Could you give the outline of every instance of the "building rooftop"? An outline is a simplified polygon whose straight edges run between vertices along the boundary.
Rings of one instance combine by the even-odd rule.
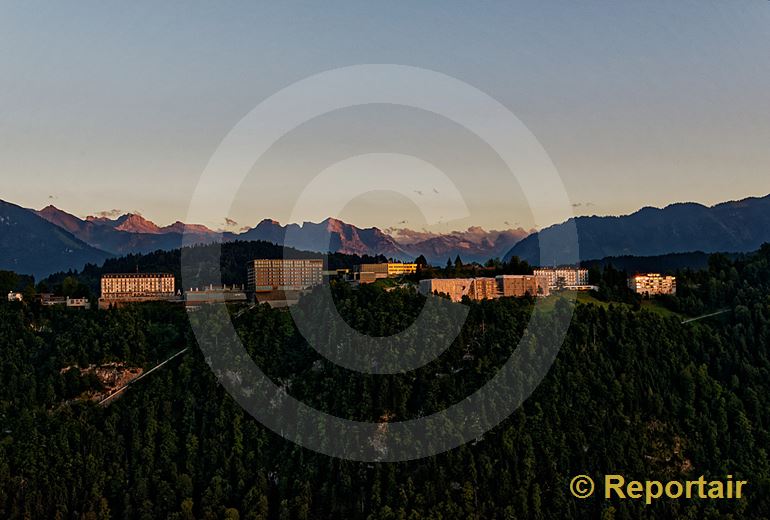
[[[102,275],[102,278],[131,278],[154,277],[172,277],[175,275],[168,273],[108,273]]]

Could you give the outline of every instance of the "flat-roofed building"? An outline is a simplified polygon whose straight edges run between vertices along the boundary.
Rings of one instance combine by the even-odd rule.
[[[471,278],[471,284],[469,293],[469,297],[474,300],[494,299],[498,297],[496,278],[486,277]]]
[[[446,295],[454,302],[460,302],[465,295],[474,300],[493,299],[497,297],[497,286],[495,278],[449,278],[447,279],[430,279],[420,280],[419,287],[419,292],[424,295],[435,294],[442,294]]]
[[[99,300],[99,309],[105,309],[111,306],[137,302],[172,300],[175,296],[175,279],[173,274],[165,273],[113,273],[103,275],[101,279],[101,296]]]
[[[184,299],[186,307],[195,307],[208,304],[219,303],[243,303],[247,301],[246,293],[243,286],[216,286],[210,285],[202,289],[198,288],[192,288],[184,293]]]
[[[469,294],[471,283],[471,279],[463,278],[452,278],[448,279],[428,279],[420,280],[419,285],[419,292],[424,295],[441,294],[448,296],[452,302],[458,302],[462,300],[462,297]]]
[[[72,298],[66,297],[66,306],[69,308],[79,308],[88,310],[92,307],[88,299],[89,298]]]
[[[340,268],[338,269],[331,269],[322,271],[323,277],[327,279],[346,279],[350,277],[350,269],[346,268]]]
[[[50,293],[41,293],[35,296],[36,301],[39,301],[41,305],[45,306],[49,306],[66,305],[67,298],[63,296],[56,296]]]
[[[535,269],[533,275],[543,280],[541,283],[551,289],[561,289],[566,287],[570,287],[574,288],[588,285],[588,269],[572,267],[560,267],[556,268],[545,268]]]
[[[389,277],[399,276],[413,274],[417,273],[417,263],[388,262],[387,265],[387,273]]]
[[[532,296],[547,296],[549,293],[549,287],[546,280],[533,275],[500,275],[496,276],[498,295],[502,297],[522,297],[529,293]]]
[[[263,293],[275,291],[298,291],[322,284],[323,280],[323,259],[257,259],[250,262],[247,267],[247,278],[249,291],[257,293]]]
[[[370,283],[379,279],[414,274],[417,272],[417,263],[388,262],[379,263],[361,264],[357,266],[355,277],[360,283]]]
[[[637,274],[629,278],[628,283],[630,289],[638,294],[646,296],[665,295],[671,295],[676,294],[676,278],[673,276],[663,276],[657,273],[649,273],[645,274]]]
[[[379,277],[378,279],[377,273],[368,271],[356,272],[354,280],[359,282],[361,284],[365,284],[372,283],[379,279],[385,277]]]

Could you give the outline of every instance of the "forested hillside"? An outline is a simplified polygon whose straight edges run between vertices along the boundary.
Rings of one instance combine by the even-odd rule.
[[[4,302],[0,309],[0,518],[228,518],[277,519],[357,518],[396,519],[514,518],[523,519],[578,518],[770,518],[770,415],[770,246],[737,261],[714,256],[707,271],[683,273],[681,298],[667,303],[685,315],[727,307],[732,311],[719,317],[691,323],[622,304],[577,305],[569,334],[546,379],[519,410],[480,440],[432,458],[400,463],[355,463],[331,458],[297,447],[266,429],[244,412],[220,387],[192,338],[184,310],[166,305],[145,305],[106,312],[42,309]],[[482,386],[509,355],[533,310],[530,299],[504,299],[474,303],[459,339],[437,360],[407,376],[360,375],[325,362],[299,335],[289,313],[260,306],[234,320],[249,354],[270,377],[287,381],[291,395],[337,415],[372,420],[387,414],[397,420],[441,409]],[[584,473],[598,478],[607,473],[621,473],[631,478],[682,479],[731,475],[749,481],[748,499],[739,501],[660,500],[646,507],[642,501],[577,500],[568,493],[571,476]],[[332,288],[341,314],[350,325],[363,332],[382,334],[406,328],[422,305],[422,297],[410,290],[355,289],[336,283]],[[191,351],[140,382],[107,408],[72,399],[94,382],[61,374],[61,367],[120,360],[146,368],[186,345]],[[542,316],[569,311],[560,303]]]

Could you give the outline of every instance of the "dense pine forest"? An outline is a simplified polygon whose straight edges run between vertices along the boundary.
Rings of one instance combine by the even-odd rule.
[[[738,257],[710,256],[707,270],[679,272],[679,295],[646,306],[623,293],[622,275],[611,267],[595,274],[601,289],[590,304],[578,300],[568,335],[546,378],[518,411],[479,440],[434,457],[402,463],[361,463],[335,459],[293,445],[255,421],[222,389],[195,342],[185,310],[169,304],[148,304],[107,311],[81,311],[2,302],[0,315],[0,518],[215,518],[282,519],[355,518],[369,519],[730,518],[770,518],[770,282],[770,245],[755,254]],[[471,310],[458,339],[438,359],[409,375],[362,375],[334,365],[307,345],[288,312],[261,305],[232,318],[250,357],[272,378],[287,381],[291,395],[338,416],[373,420],[386,415],[396,421],[439,410],[464,398],[487,381],[510,355],[533,310],[533,301],[523,298],[466,303]],[[728,474],[749,481],[746,500],[660,500],[646,507],[643,501],[572,498],[568,485],[573,475],[587,474],[599,479],[610,472],[638,479],[724,478]],[[380,336],[407,328],[425,300],[410,288],[360,287],[333,282],[331,290],[344,321],[359,331]],[[61,369],[119,362],[146,369],[186,346],[189,350],[103,407],[84,397],[98,391],[100,382],[87,372]],[[683,325],[685,318],[727,309],[728,313]],[[91,286],[98,271],[81,273],[83,286]],[[567,312],[559,303],[537,313]],[[315,292],[300,304],[312,310]]]

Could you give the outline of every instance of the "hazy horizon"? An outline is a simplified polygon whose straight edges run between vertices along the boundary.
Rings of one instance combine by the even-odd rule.
[[[180,222],[193,225],[200,224],[199,222],[185,222],[183,217],[168,221],[157,221],[145,214],[141,209],[133,210],[104,210],[81,214],[74,213],[65,208],[50,201],[46,204],[38,207],[25,207],[30,210],[39,211],[50,206],[84,220],[91,217],[96,218],[107,218],[113,220],[128,214],[138,215],[162,228]],[[344,220],[345,224],[350,224],[360,228],[376,227],[390,234],[399,230],[408,230],[431,233],[462,233],[467,231],[471,228],[481,228],[488,232],[514,231],[523,230],[529,233],[537,231],[543,228],[534,228],[526,229],[519,226],[513,227],[504,225],[497,228],[473,225],[464,228],[450,229],[443,231],[433,231],[423,228],[411,228],[407,225],[383,227],[376,225],[363,225],[354,221]],[[711,207],[725,203],[738,202],[748,199],[758,199],[770,197],[770,193],[750,195],[736,199],[722,200],[712,203],[690,200],[674,201],[664,205],[656,205],[646,204],[625,213],[609,214],[587,213],[579,216],[614,217],[619,217],[631,214],[648,207],[663,209],[669,205],[680,204],[697,204],[707,207]],[[312,223],[317,224],[329,218],[336,218],[331,216],[315,220],[289,221],[283,221],[267,216],[259,216],[250,221],[239,223],[240,228],[230,227],[210,228],[214,231],[231,232],[244,231],[246,227],[252,228],[264,220],[276,221],[283,226],[294,224]],[[12,200],[0,199],[13,204],[18,204]],[[548,226],[562,223],[560,222],[552,222]]]

